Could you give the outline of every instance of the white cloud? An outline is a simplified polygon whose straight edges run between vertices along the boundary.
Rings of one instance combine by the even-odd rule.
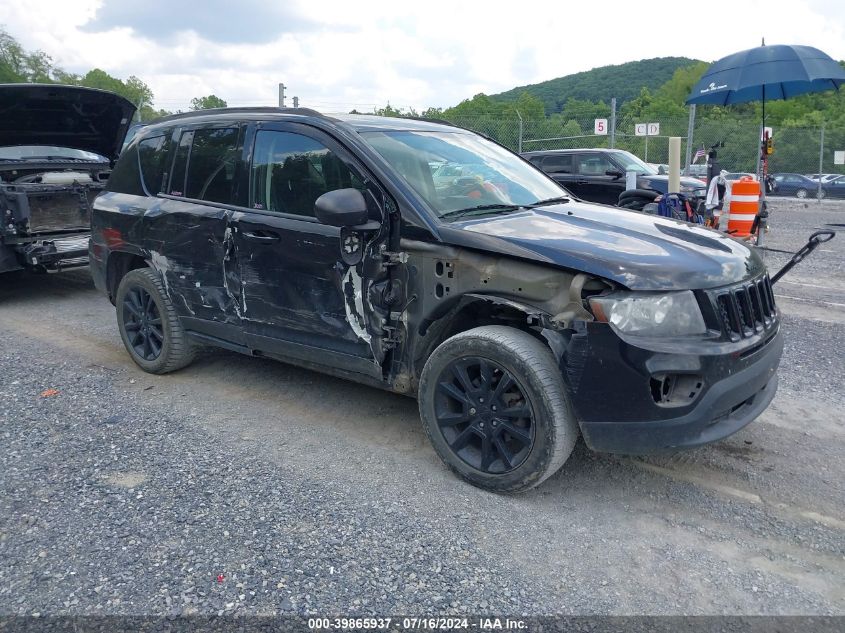
[[[207,36],[191,31],[190,16],[197,4],[175,1],[153,4],[158,17],[125,11],[112,0],[5,0],[0,21],[26,48],[42,48],[64,69],[80,73],[97,66],[118,77],[137,75],[153,88],[159,108],[186,108],[191,98],[213,92],[233,105],[275,105],[278,81],[285,81],[289,96],[298,95],[302,103],[327,111],[369,108],[389,102],[398,107],[450,106],[479,92],[491,93],[604,65],[658,56],[684,56],[711,60],[758,44],[764,35],[767,42],[817,45],[836,59],[845,59],[845,11],[839,1],[819,0],[729,2],[716,0],[700,5],[663,0],[649,3],[481,2],[409,4],[381,1],[351,3],[332,0],[315,3],[300,1],[285,11],[296,19],[278,20],[277,2],[267,1],[266,21],[280,21],[276,37],[264,25],[258,38],[255,18],[229,10],[219,18],[229,30],[221,42],[208,39],[221,31],[218,25],[206,19],[196,29]],[[174,18],[160,7],[170,6],[180,17],[185,30],[151,37],[157,19],[164,23]],[[102,23],[104,1],[109,3],[107,21]]]

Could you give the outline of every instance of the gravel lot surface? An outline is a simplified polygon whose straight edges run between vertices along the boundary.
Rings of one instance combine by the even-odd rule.
[[[119,340],[112,305],[93,289],[86,269],[53,276],[0,278],[0,614],[306,614],[329,615],[467,613],[542,614],[845,614],[845,232],[801,264],[776,287],[787,342],[777,400],[759,420],[724,442],[690,452],[651,458],[627,458],[592,453],[580,444],[561,472],[527,495],[499,496],[474,489],[451,476],[426,441],[413,400],[278,363],[210,350],[185,370],[165,377],[146,375],[132,363]],[[815,227],[845,223],[845,202],[775,200],[768,246],[795,251]],[[773,271],[789,257],[769,250],[765,256]]]

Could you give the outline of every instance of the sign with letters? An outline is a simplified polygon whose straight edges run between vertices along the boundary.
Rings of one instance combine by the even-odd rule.
[[[635,136],[655,136],[659,135],[660,131],[660,125],[657,121],[653,123],[639,123],[635,124]]]

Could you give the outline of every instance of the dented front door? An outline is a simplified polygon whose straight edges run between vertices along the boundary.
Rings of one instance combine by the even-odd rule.
[[[376,376],[382,373],[367,324],[368,307],[365,293],[370,281],[341,260],[340,228],[320,224],[314,216],[314,200],[327,191],[352,186],[363,186],[363,180],[349,168],[342,150],[329,138],[315,130],[293,124],[275,124],[257,128],[253,136],[249,172],[250,189],[249,210],[234,212],[231,223],[242,284],[242,317],[249,345],[256,349]]]

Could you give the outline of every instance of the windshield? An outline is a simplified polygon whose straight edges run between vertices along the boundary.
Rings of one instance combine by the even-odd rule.
[[[614,152],[613,153],[614,158],[618,161],[625,171],[634,171],[641,175],[658,175],[658,170],[644,162],[634,155],[626,151],[622,150]]]
[[[106,158],[94,153],[76,149],[53,146],[26,145],[18,146],[0,147],[0,159],[13,160],[70,159],[103,162],[107,162]]]
[[[491,213],[508,207],[529,205],[567,195],[566,191],[542,173],[501,147],[475,134],[458,131],[454,132],[389,131],[385,132],[363,132],[362,136],[404,179],[430,206],[440,217],[464,209],[482,209]]]

